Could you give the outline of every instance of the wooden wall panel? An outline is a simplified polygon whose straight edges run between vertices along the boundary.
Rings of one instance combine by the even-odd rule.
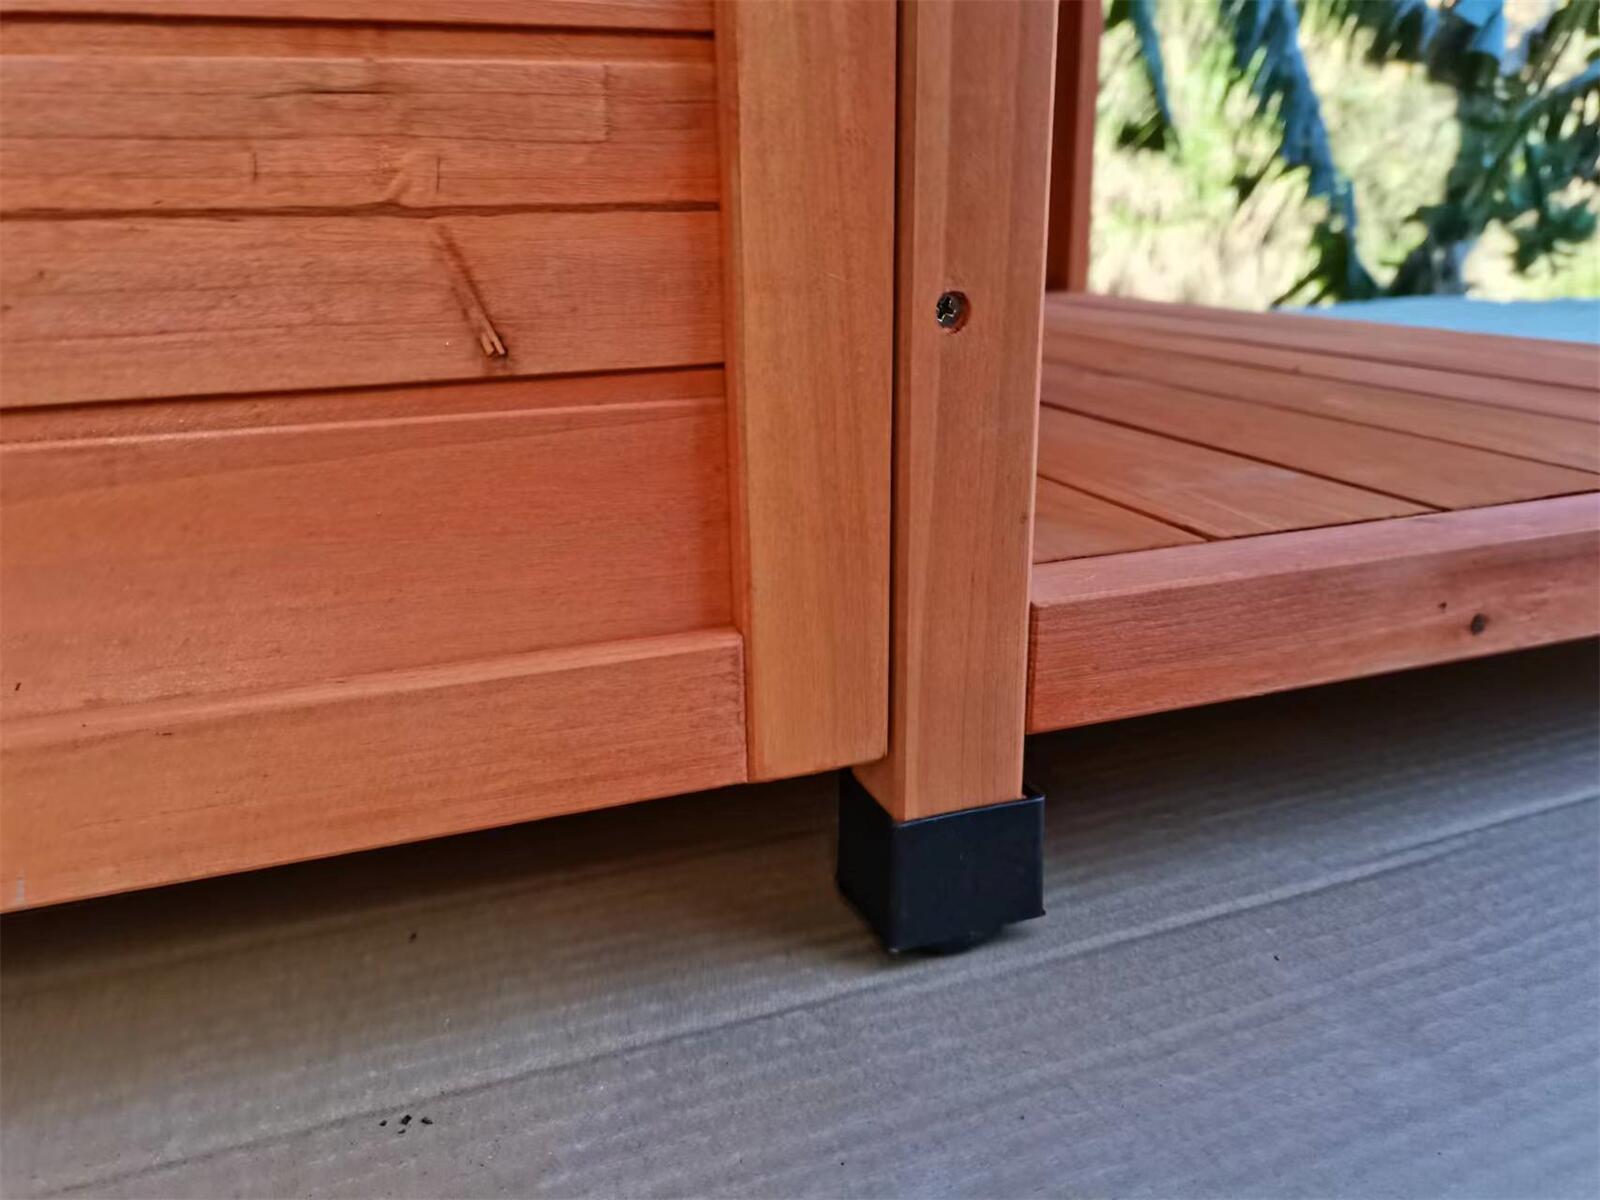
[[[616,403],[475,411],[471,388],[447,389],[427,415],[375,416],[370,396],[363,419],[179,431],[180,414],[148,414],[151,433],[9,442],[0,453],[0,636],[4,665],[0,702],[7,717],[184,694],[270,688],[305,680],[725,625],[730,622],[725,410],[712,373],[701,398],[650,401],[651,380],[623,380]],[[505,384],[502,405],[535,386]]]
[[[252,696],[123,707],[4,723],[0,757],[0,907],[16,909],[733,783],[745,776],[740,637],[725,630],[566,649],[349,679]]]
[[[500,45],[446,31],[423,38],[377,40],[365,32],[290,26],[258,38],[256,30],[228,25],[229,38],[178,23],[141,27],[118,43],[123,53],[86,52],[77,23],[26,28],[24,39],[7,38],[0,66],[0,205],[6,213],[112,212],[632,204],[716,204],[718,196],[714,76],[709,40],[567,38],[554,42],[509,36]]]
[[[0,337],[5,363],[0,398],[8,406],[713,363],[722,359],[719,227],[716,212],[565,213],[420,219],[384,217],[15,221],[0,222],[0,289],[9,307]]]
[[[476,24],[690,31],[704,31],[710,28],[710,0],[0,0],[0,14],[132,15],[154,17],[217,17],[239,19],[418,22],[430,24]]]
[[[1056,6],[1022,1],[923,3],[902,7],[895,476],[894,595],[889,756],[856,772],[886,811],[901,821],[1020,797],[1030,571]],[[953,288],[965,294],[969,307],[964,325],[947,330],[934,319],[940,295]]]
[[[867,0],[769,0],[718,6],[719,98],[726,178],[728,370],[736,481],[736,610],[746,638],[752,775],[761,778],[812,772],[881,756],[886,734],[894,225],[895,5]]]
[[[1589,495],[1049,564],[1035,569],[1032,597],[1030,733],[1102,721],[1586,637],[1600,633],[1600,497]]]

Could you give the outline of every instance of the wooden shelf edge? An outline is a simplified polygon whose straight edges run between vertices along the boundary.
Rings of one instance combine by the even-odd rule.
[[[1600,633],[1600,495],[1591,494],[1045,564],[1035,568],[1031,593],[1028,731],[1040,732],[1587,637]]]

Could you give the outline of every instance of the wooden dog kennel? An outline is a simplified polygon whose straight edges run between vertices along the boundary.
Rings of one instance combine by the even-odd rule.
[[[226,0],[0,0],[0,904],[19,909],[732,783],[855,767],[853,790],[883,819],[859,871],[889,877],[880,900],[938,872],[949,904],[985,906],[996,842],[971,819],[1020,801],[1024,733],[1577,637],[1600,631],[1600,402],[1593,349],[1082,296],[1098,6],[1071,3],[1058,7],[1038,0]],[[1038,857],[1036,803],[995,853]],[[978,925],[1028,916],[1026,895],[1007,895]],[[997,888],[1036,889],[1036,862]],[[982,932],[958,912],[946,934]]]

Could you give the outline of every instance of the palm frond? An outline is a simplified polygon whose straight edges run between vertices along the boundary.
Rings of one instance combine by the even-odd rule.
[[[1138,119],[1127,122],[1120,131],[1119,142],[1124,146],[1137,149],[1164,150],[1177,142],[1177,130],[1169,100],[1163,55],[1156,23],[1156,0],[1111,0],[1104,20],[1107,30],[1126,23],[1132,26],[1140,65],[1147,91],[1146,110]]]
[[[1279,132],[1278,156],[1289,170],[1305,169],[1309,194],[1327,200],[1328,216],[1320,223],[1313,240],[1314,263],[1311,271],[1282,299],[1309,291],[1313,302],[1329,295],[1360,296],[1375,294],[1378,286],[1361,261],[1355,242],[1357,215],[1353,188],[1336,163],[1317,92],[1312,82],[1299,41],[1299,15],[1294,0],[1219,0],[1220,17],[1231,41],[1235,78],[1254,95],[1258,114],[1275,122]]]

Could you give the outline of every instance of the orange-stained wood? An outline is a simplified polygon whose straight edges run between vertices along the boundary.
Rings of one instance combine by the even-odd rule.
[[[0,205],[5,213],[184,211],[716,203],[718,196],[713,67],[708,39],[586,37],[614,46],[612,57],[573,57],[585,39],[571,35],[552,45],[523,34],[526,58],[484,54],[485,38],[440,31],[425,39],[374,39],[366,29],[273,27],[273,37],[244,40],[253,53],[217,54],[213,32],[179,23],[147,24],[125,54],[85,53],[79,47],[81,22],[26,24],[25,54],[8,37],[0,64]],[[683,58],[684,44],[701,50],[699,62]]]
[[[161,702],[6,722],[0,733],[0,826],[0,907],[15,909],[434,836],[737,782],[745,775],[740,638],[729,629],[548,651],[358,677],[245,696]]]
[[[1080,292],[1088,287],[1095,115],[1098,92],[1099,47],[1103,23],[1101,0],[1060,0],[1055,92],[1046,278],[1047,289]]]
[[[1261,460],[1433,507],[1458,509],[1593,490],[1600,482],[1594,473],[1544,464],[1394,431],[1201,393],[1175,386],[1052,365],[1044,369],[1044,402],[1073,412]]]
[[[0,337],[5,362],[0,398],[8,406],[702,364],[720,361],[722,351],[719,222],[715,212],[593,212],[441,217],[264,217],[0,222],[0,295],[8,309]]]
[[[0,0],[0,14],[128,15],[155,17],[411,22],[434,24],[476,24],[693,31],[704,31],[710,28],[710,0]]]
[[[763,778],[809,772],[875,758],[884,752],[887,722],[890,459],[894,223],[895,7],[875,0],[764,0],[718,6],[719,97],[725,181],[727,365],[734,447],[735,607],[746,642],[751,775]]]
[[[896,357],[894,608],[889,756],[857,772],[881,805],[898,820],[1016,799],[1021,793],[1026,660],[1026,610],[1030,567],[1056,5],[1018,0],[956,0],[901,8],[898,319]],[[963,292],[968,308],[959,328],[943,329],[935,319],[937,301],[947,289]]]
[[[1600,633],[1600,497],[1590,495],[1049,564],[1034,569],[1028,730],[1037,732],[1585,637]]]
[[[270,419],[256,426],[192,403],[28,412],[0,420],[0,711],[5,718],[173,696],[274,688],[312,680],[727,625],[730,621],[725,419],[718,374],[707,372],[695,397],[662,400],[656,392],[684,390],[679,376],[623,377],[607,399],[587,381],[485,384],[313,399],[270,397],[257,405]]]
[[[1211,538],[1224,538],[1422,513],[1426,507],[1282,467],[1090,418],[1047,405],[1040,417],[1039,475],[1080,489],[1174,526]]]
[[[1041,477],[1037,482],[1035,511],[1033,562],[1039,563],[1203,541],[1196,535],[1054,481]]]
[[[1154,332],[1199,337],[1223,342],[1338,355],[1380,363],[1437,370],[1515,382],[1531,382],[1592,392],[1600,388],[1600,353],[1594,346],[1559,341],[1410,327],[1282,312],[1256,313],[1092,295],[1052,297],[1048,307],[1081,322],[1095,321]],[[1224,346],[1224,353],[1236,353],[1234,346]]]
[[[1122,357],[1189,357],[1276,372],[1288,379],[1343,381],[1395,391],[1589,422],[1600,422],[1600,390],[1554,386],[1524,379],[1510,380],[1394,362],[1374,361],[1332,348],[1319,354],[1303,348],[1283,348],[1228,340],[1206,335],[1189,335],[1150,330],[1086,306],[1066,305],[1053,298],[1047,306],[1046,358],[1063,359],[1072,352],[1056,348],[1081,335],[1116,343]]]
[[[1189,390],[1414,434],[1541,462],[1600,472],[1600,438],[1589,425],[1572,419],[1478,403],[1466,403],[1385,387],[1295,373],[1289,380],[1281,370],[1175,352],[1164,346],[1160,352],[1136,353],[1115,342],[1067,330],[1046,340],[1046,371],[1052,362],[1074,365],[1111,375],[1174,385]]]

